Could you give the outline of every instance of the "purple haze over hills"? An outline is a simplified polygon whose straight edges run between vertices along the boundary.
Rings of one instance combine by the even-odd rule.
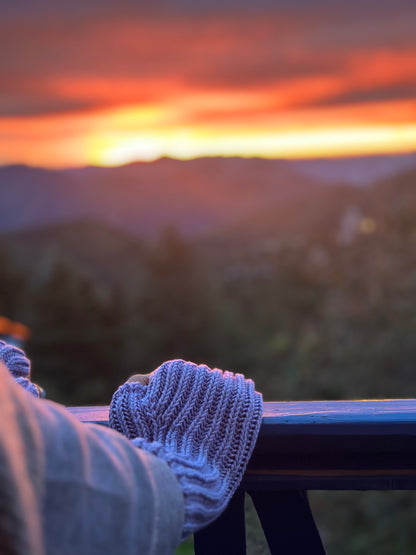
[[[112,224],[134,234],[151,237],[167,226],[175,226],[185,235],[208,233],[219,227],[231,225],[265,209],[281,208],[287,203],[292,203],[329,182],[336,184],[366,185],[379,178],[386,178],[416,166],[416,154],[401,156],[355,158],[351,159],[296,161],[232,158],[205,158],[187,161],[161,159],[151,163],[137,163],[115,168],[88,167],[79,169],[49,170],[19,166],[0,167],[0,232],[15,231],[57,223],[89,219]]]

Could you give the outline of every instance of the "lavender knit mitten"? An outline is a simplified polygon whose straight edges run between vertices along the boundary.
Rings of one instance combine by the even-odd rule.
[[[224,509],[240,483],[257,438],[262,418],[262,396],[255,391],[253,382],[242,375],[210,368],[181,360],[167,361],[150,375],[149,385],[143,385],[137,382],[127,382],[118,389],[112,399],[109,418],[110,426],[131,439],[137,446],[150,452],[165,460],[175,474],[183,490],[185,509],[185,518],[183,538],[215,520]]]
[[[38,386],[30,381],[30,362],[22,350],[14,346],[8,344],[0,340],[0,361],[3,362],[17,382],[25,389],[37,398],[43,396],[43,390]]]

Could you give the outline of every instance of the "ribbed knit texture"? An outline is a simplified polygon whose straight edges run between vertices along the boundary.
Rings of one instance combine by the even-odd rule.
[[[30,381],[30,362],[22,350],[14,346],[8,344],[0,340],[0,361],[3,362],[17,382],[25,389],[36,397],[40,397],[42,390],[35,384]]]
[[[184,537],[215,520],[224,509],[240,483],[257,438],[262,418],[262,396],[255,391],[253,382],[242,375],[210,368],[181,360],[173,360],[165,363],[151,374],[148,387],[136,382],[127,382],[117,390],[112,399],[109,418],[110,426],[127,436],[139,447],[153,453],[166,461],[177,477],[184,493],[185,511]]]

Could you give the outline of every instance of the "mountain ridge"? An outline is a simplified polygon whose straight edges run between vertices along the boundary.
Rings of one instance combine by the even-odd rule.
[[[285,206],[292,207],[302,200],[313,203],[314,194],[330,186],[369,185],[375,175],[385,178],[416,167],[416,154],[388,157],[367,157],[348,159],[320,159],[309,161],[270,160],[258,158],[202,158],[186,161],[162,158],[154,162],[138,162],[111,168],[93,166],[59,170],[54,170],[17,165],[0,167],[0,233],[36,228],[55,224],[85,220],[102,221],[135,235],[147,238],[155,237],[163,228],[174,226],[186,237],[201,235],[232,226],[264,211],[282,210]],[[348,175],[344,170],[349,163],[352,168]]]
[[[0,232],[16,230],[81,219],[102,220],[137,235],[154,236],[164,227],[175,226],[185,235],[205,233],[216,227],[238,219],[267,205],[280,203],[303,194],[309,189],[320,186],[317,181],[304,176],[300,176],[281,161],[266,161],[255,159],[201,159],[187,162],[164,159],[150,164],[130,165],[117,168],[86,168],[79,170],[46,170],[19,166],[0,168]]]

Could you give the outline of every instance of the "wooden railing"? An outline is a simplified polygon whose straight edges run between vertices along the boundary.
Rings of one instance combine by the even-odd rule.
[[[245,552],[243,496],[245,491],[251,495],[272,553],[297,554],[323,554],[324,550],[313,520],[305,490],[373,490],[416,489],[416,400],[373,400],[369,401],[299,402],[265,402],[263,420],[257,444],[240,488],[225,512],[217,521],[195,536],[195,552],[199,555],[216,553],[239,554]],[[76,417],[85,422],[107,423],[108,407],[74,407],[69,409]]]

